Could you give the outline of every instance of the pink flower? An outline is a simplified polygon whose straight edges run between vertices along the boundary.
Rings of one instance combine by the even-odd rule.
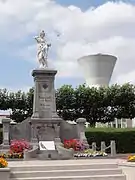
[[[14,153],[23,153],[25,149],[29,149],[30,147],[29,143],[23,139],[21,140],[12,140],[10,146],[10,151],[12,151]]]

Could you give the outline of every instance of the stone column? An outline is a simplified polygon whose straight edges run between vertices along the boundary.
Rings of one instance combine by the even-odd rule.
[[[45,69],[36,69],[32,71],[32,75],[34,78],[35,86],[34,95],[33,110],[33,114],[31,118],[32,119],[43,119],[48,121],[49,120],[57,120],[59,121],[60,119],[57,114],[56,111],[55,93],[54,84],[55,76],[57,72],[58,71],[51,69],[47,68]]]
[[[96,142],[93,142],[92,145],[92,150],[95,152],[97,149]]]
[[[35,85],[34,90],[34,95],[33,110],[33,114],[31,118],[32,137],[31,140],[32,143],[36,143],[37,142],[37,138],[35,134],[37,125],[42,127],[43,126],[45,125],[50,126],[51,123],[51,125],[56,127],[56,131],[59,129],[59,125],[62,119],[58,116],[56,110],[55,91],[54,84],[55,76],[57,72],[57,70],[46,68],[44,69],[36,69],[32,71],[32,77],[33,75]],[[48,129],[47,131],[48,132],[43,132],[43,139],[48,140],[52,138],[50,138],[54,136],[54,140],[60,141],[59,136],[59,132],[52,132],[54,134],[50,134],[49,138],[49,135]],[[56,137],[55,135],[56,133]]]
[[[37,130],[36,125],[35,123],[31,125],[31,143],[34,144],[38,144],[37,134]]]
[[[11,139],[9,138],[10,132],[10,124],[11,120],[9,119],[4,119],[2,120],[3,128],[3,146],[7,146],[7,148],[10,144],[9,140]]]
[[[116,154],[116,144],[114,140],[112,140],[111,143],[111,155],[113,158]]]
[[[85,145],[87,149],[88,147],[89,149],[89,143],[88,145],[87,139],[85,135],[85,127],[86,119],[84,118],[78,118],[76,122],[77,122],[78,131],[78,135],[79,135],[81,142],[82,140]]]
[[[101,141],[101,152],[105,152],[106,148],[106,145],[104,141]]]

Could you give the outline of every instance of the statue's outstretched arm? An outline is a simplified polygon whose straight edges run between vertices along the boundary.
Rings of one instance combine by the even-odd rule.
[[[51,47],[51,43],[50,43],[46,45],[49,47]]]
[[[40,37],[36,36],[33,38],[38,42],[39,42],[39,38]]]

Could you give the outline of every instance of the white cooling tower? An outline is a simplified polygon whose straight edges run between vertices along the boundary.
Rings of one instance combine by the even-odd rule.
[[[84,56],[78,59],[78,62],[83,72],[85,80],[86,80],[86,84],[91,87],[92,86],[97,86],[95,87],[104,86],[110,85],[109,84],[112,74],[117,58],[115,56],[103,54],[95,54],[97,55],[92,55]]]

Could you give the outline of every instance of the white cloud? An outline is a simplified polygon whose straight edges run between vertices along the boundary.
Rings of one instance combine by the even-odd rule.
[[[120,85],[121,84],[125,83],[125,78],[126,80],[126,82],[129,83],[135,84],[135,70],[127,74],[126,73],[124,74],[119,75],[117,79],[117,81]]]
[[[2,42],[14,42],[15,45],[30,37],[31,39],[26,46],[17,46],[17,55],[23,57],[23,59],[33,61],[35,64],[36,57],[34,41],[32,39],[34,34],[38,33],[39,30],[44,29],[48,34],[48,38],[52,44],[52,48],[50,52],[51,56],[50,55],[51,62],[59,71],[59,75],[64,76],[79,76],[80,74],[77,65],[77,58],[84,55],[94,53],[107,53],[115,55],[119,58],[118,59],[112,80],[112,82],[120,82],[133,81],[134,68],[135,64],[134,57],[135,59],[135,35],[134,31],[135,27],[135,6],[131,4],[127,4],[122,2],[117,3],[109,2],[102,5],[96,8],[91,7],[86,11],[82,12],[79,8],[74,6],[64,7],[51,0],[8,0],[4,2],[0,1],[0,44],[2,47]],[[15,53],[14,51],[9,53]]]

